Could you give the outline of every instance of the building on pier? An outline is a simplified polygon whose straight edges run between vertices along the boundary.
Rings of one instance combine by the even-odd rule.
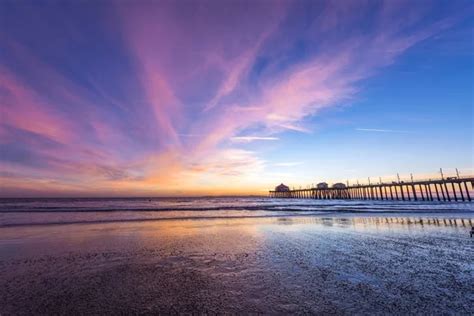
[[[332,188],[337,189],[345,189],[346,187],[346,185],[342,183],[336,183],[332,185]]]
[[[326,182],[322,182],[317,184],[317,189],[326,189],[328,188],[328,184]]]
[[[278,192],[289,192],[290,190],[290,188],[282,183],[281,184],[275,187],[275,191]]]

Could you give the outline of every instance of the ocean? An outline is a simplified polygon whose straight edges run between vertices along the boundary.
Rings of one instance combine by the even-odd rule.
[[[332,216],[381,215],[426,216],[440,214],[452,217],[474,217],[474,203],[392,201],[330,200],[294,199],[274,199],[263,197],[213,197],[179,198],[42,198],[20,199],[0,199],[0,227],[34,225],[117,222],[183,219],[270,217]]]

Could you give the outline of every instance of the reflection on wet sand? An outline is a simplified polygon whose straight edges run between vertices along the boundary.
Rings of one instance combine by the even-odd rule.
[[[388,226],[395,225],[420,225],[451,226],[470,227],[474,226],[474,220],[470,218],[456,218],[424,217],[375,217],[354,217],[350,218],[334,217],[289,217],[273,219],[271,220],[281,225],[304,224],[319,224],[327,226],[331,226],[336,225],[341,227],[348,226],[372,225],[379,226],[384,225]]]
[[[358,312],[363,314],[410,313],[469,313],[472,303],[472,263],[474,259],[474,246],[467,234],[472,218],[455,218],[449,215],[436,217],[375,216],[367,217],[301,217],[179,220],[90,224],[55,225],[0,228],[0,305],[4,314],[115,314],[126,313],[141,314],[218,313],[264,313],[277,314],[300,313],[337,314]]]

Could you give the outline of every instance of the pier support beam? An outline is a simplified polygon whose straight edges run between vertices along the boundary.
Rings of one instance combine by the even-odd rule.
[[[454,198],[456,202],[458,200],[457,197],[455,188],[454,183],[455,182],[451,182],[452,187],[453,191]]]
[[[461,185],[461,184],[459,181],[458,184],[462,200],[462,201],[466,201],[465,200],[463,192]]]
[[[451,201],[450,195],[448,189],[446,182],[442,183],[444,184],[444,187],[448,201]]]
[[[470,200],[471,202],[471,196],[470,198],[469,190],[467,185],[467,181],[464,181],[464,185],[466,190],[466,194],[469,202]]]
[[[446,198],[445,193],[443,187],[443,185],[441,184],[439,184],[440,190],[442,194],[443,200],[444,201],[446,201]]]
[[[437,198],[438,201],[440,201],[440,198],[437,186],[436,182],[434,185]]]
[[[427,190],[429,194],[430,200],[433,201],[433,198],[431,189],[430,184],[425,184],[425,188],[426,186],[428,190]]]

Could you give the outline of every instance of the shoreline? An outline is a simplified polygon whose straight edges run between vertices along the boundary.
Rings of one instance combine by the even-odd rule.
[[[4,314],[106,314],[131,313],[137,314],[200,313],[338,314],[357,313],[368,314],[379,313],[467,313],[474,300],[471,284],[474,258],[474,244],[468,233],[469,228],[446,218],[446,223],[419,224],[414,217],[399,217],[400,224],[371,214],[363,217],[338,217],[318,216],[198,220],[144,221],[82,225],[56,225],[0,229],[0,302]]]
[[[297,218],[334,219],[374,218],[386,218],[390,219],[401,218],[417,218],[428,223],[428,219],[446,219],[455,220],[456,225],[459,221],[461,224],[465,221],[470,222],[470,225],[474,225],[474,213],[469,211],[447,212],[442,211],[434,212],[401,212],[397,211],[377,212],[338,212],[308,211],[309,215],[299,210],[299,214],[279,214],[257,215],[204,216],[182,216],[154,218],[131,218],[95,220],[60,221],[52,222],[37,222],[0,224],[0,229],[5,228],[44,226],[77,225],[100,224],[128,223],[145,222],[193,221],[231,220],[257,219],[266,220],[264,219],[272,220],[280,218],[299,219]],[[34,214],[48,215],[52,213],[46,212],[35,212]],[[28,212],[21,212],[21,214],[28,214]],[[54,215],[60,212],[53,212]],[[134,211],[124,211],[129,213]],[[68,214],[73,212],[65,212]]]

